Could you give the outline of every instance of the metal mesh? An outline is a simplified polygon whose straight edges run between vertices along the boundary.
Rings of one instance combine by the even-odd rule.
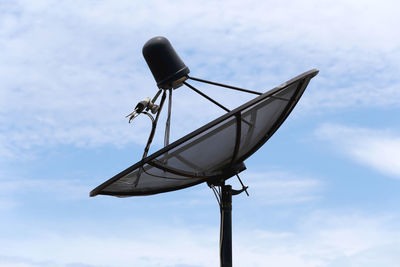
[[[164,148],[120,173],[96,188],[91,193],[91,197],[99,194],[121,196],[148,195],[180,189],[204,182],[211,178],[222,174],[223,170],[243,161],[256,151],[259,147],[267,141],[287,117],[302,94],[310,79],[316,75],[317,71],[313,70],[305,73],[270,91],[250,101]]]

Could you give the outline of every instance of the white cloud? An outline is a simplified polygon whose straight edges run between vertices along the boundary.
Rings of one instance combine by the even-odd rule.
[[[270,205],[293,204],[311,201],[320,198],[321,191],[323,186],[321,181],[311,177],[301,176],[298,174],[280,171],[272,171],[268,172],[261,172],[257,173],[251,172],[245,172],[242,177],[247,186],[248,184],[251,197],[257,202],[262,205]]]
[[[328,211],[319,211],[305,216],[302,222],[296,221],[296,229],[289,232],[272,231],[267,229],[233,229],[233,243],[234,263],[238,266],[265,266],[266,262],[270,265],[278,267],[300,266],[315,267],[379,266],[396,267],[399,259],[399,231],[396,217],[375,214],[368,216],[351,212],[338,214]],[[28,236],[23,239],[1,240],[2,250],[1,254],[9,256],[0,258],[0,262],[12,262],[34,267],[39,262],[49,262],[54,266],[83,266],[214,266],[218,265],[218,227],[209,228],[201,227],[171,227],[154,222],[149,224],[139,226],[134,224],[128,229],[113,228],[107,233],[92,235],[77,233],[73,236],[59,232],[38,231],[36,236]]]
[[[61,201],[68,202],[87,199],[92,186],[84,183],[75,179],[32,179],[10,179],[0,178],[0,210],[7,211],[18,209],[23,210],[24,205],[31,204],[38,200],[38,205],[44,206],[40,203],[40,199],[50,199],[53,201]],[[32,200],[28,200],[30,196]]]
[[[241,174],[242,180],[249,188],[250,197],[249,201],[256,205],[267,206],[289,205],[306,203],[320,199],[323,189],[323,185],[321,181],[314,178],[285,171],[269,171],[267,172],[245,172]],[[35,201],[38,195],[42,199],[50,199],[57,201],[75,203],[82,200],[88,200],[88,195],[95,185],[74,179],[62,179],[6,178],[4,174],[0,178],[0,210],[11,210],[24,207],[30,201]],[[155,205],[167,205],[171,207],[191,206],[195,208],[204,208],[215,207],[216,201],[210,188],[205,183],[196,187],[180,192],[180,198],[173,197],[167,198]],[[232,177],[229,181],[235,190],[242,188],[236,177]],[[26,200],[28,195],[32,200]]]
[[[352,159],[358,162],[383,173],[395,177],[400,177],[400,136],[388,130],[374,130],[363,128],[351,127],[335,124],[324,124],[317,129],[316,134],[318,137],[333,144],[338,151],[345,154]]]
[[[168,36],[194,75],[260,90],[267,90],[301,72],[314,67],[322,69],[315,83],[317,90],[311,91],[309,105],[350,106],[360,103],[379,105],[399,105],[400,97],[396,86],[400,83],[396,67],[400,59],[400,53],[397,45],[400,41],[399,27],[393,27],[399,20],[396,11],[400,4],[396,1],[365,1],[361,2],[335,1],[324,2],[312,1],[293,2],[289,1],[261,2],[253,1],[205,1],[189,4],[183,1],[148,1],[141,3],[129,1],[99,1],[76,4],[69,1],[15,1],[2,4],[0,23],[1,35],[0,76],[2,83],[0,93],[0,154],[2,158],[31,153],[35,149],[61,144],[81,146],[95,146],[105,144],[123,145],[129,143],[143,143],[150,125],[143,120],[135,122],[135,132],[122,116],[129,113],[138,100],[155,93],[155,84],[141,56],[141,47],[146,40],[156,35]],[[173,119],[174,131],[178,137],[215,117],[221,112],[204,101],[193,101],[193,96],[180,89],[176,92],[175,113]],[[235,107],[245,99],[219,89],[210,92],[218,99]]]
[[[249,187],[248,190],[250,198],[245,197],[246,201],[250,205],[254,205],[266,207],[267,206],[271,207],[275,206],[288,205],[305,204],[310,202],[320,200],[324,188],[323,181],[309,176],[296,174],[291,172],[283,171],[272,171],[258,172],[244,171],[240,176],[244,185]],[[167,203],[170,206],[194,205],[198,207],[202,206],[207,208],[210,206],[215,207],[216,201],[211,190],[206,184],[203,184],[190,191],[186,191],[187,197],[183,196],[175,199]],[[234,175],[228,181],[232,188],[238,190],[242,188],[241,184]],[[245,195],[244,191],[241,196]],[[209,196],[207,199],[205,196]]]
[[[74,262],[102,266],[175,266],[179,264],[189,264],[194,263],[201,266],[214,266],[217,262],[217,258],[218,253],[217,244],[214,239],[219,235],[215,232],[210,233],[208,229],[187,230],[166,228],[152,225],[151,230],[148,228],[138,231],[135,229],[130,230],[126,229],[126,234],[121,235],[120,229],[117,235],[109,234],[103,237],[100,233],[98,237],[82,235],[71,237],[56,233],[43,234],[41,240],[36,246],[32,246],[35,239],[31,240],[18,240],[10,241],[8,250],[1,253],[12,255],[19,254],[18,250],[24,248],[31,248],[21,254],[26,258],[36,261],[50,261],[55,262],[56,266],[63,266]],[[213,258],[207,256],[215,254]],[[155,231],[159,234],[154,235]],[[42,253],[46,250],[46,254]]]
[[[333,212],[321,211],[306,215],[304,221],[296,223],[298,228],[294,231],[278,233],[264,230],[246,231],[239,233],[239,237],[234,239],[239,241],[235,243],[236,261],[238,266],[265,266],[266,262],[274,266],[316,266],[320,267],[327,266],[364,266],[359,263],[360,255],[375,256],[374,262],[379,266],[383,263],[392,262],[387,266],[396,266],[396,262],[399,258],[398,251],[385,252],[382,248],[397,247],[399,231],[390,228],[390,224],[396,225],[395,218],[380,216],[367,216],[349,212],[337,214]]]

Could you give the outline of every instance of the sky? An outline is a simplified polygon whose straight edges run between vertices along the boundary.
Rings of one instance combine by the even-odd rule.
[[[112,266],[151,266],[186,267],[219,266],[219,208],[211,190],[204,184],[174,192],[144,197],[118,198],[106,196],[89,197],[89,192],[96,186],[140,160],[150,128],[148,119],[140,116],[130,125],[125,117],[142,98],[156,94],[156,84],[141,54],[142,45],[153,36],[166,36],[194,76],[264,92],[310,69],[319,69],[320,73],[313,79],[293,112],[271,139],[246,162],[247,170],[240,175],[251,197],[241,194],[233,198],[233,260],[235,266],[316,267],[397,267],[400,260],[400,55],[399,1],[346,1],[342,0],[270,1],[193,1],[171,0],[162,1],[92,0],[83,1],[21,0],[1,0],[0,8],[0,266],[14,267],[53,266],[73,267]],[[171,131],[171,139],[175,140],[223,114],[222,110],[182,87],[174,91]],[[223,89],[197,86],[230,109],[253,98],[253,96]],[[162,147],[165,115],[162,115],[151,153]],[[232,177],[228,182],[238,189],[239,183]]]

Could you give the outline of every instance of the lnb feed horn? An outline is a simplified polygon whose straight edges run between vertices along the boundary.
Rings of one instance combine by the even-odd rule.
[[[160,36],[151,39],[144,44],[142,51],[143,55],[157,83],[157,86],[162,89],[168,89],[180,87],[184,81],[188,79],[188,75],[190,71],[188,67],[184,63],[178,55],[167,38]]]

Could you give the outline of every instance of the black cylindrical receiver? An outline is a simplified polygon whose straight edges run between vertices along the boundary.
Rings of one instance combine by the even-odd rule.
[[[186,80],[190,71],[188,67],[183,62],[175,51],[170,42],[164,37],[155,37],[146,42],[146,43],[143,47],[142,53],[156,81],[159,88],[166,89],[175,88],[180,86],[182,82]]]

